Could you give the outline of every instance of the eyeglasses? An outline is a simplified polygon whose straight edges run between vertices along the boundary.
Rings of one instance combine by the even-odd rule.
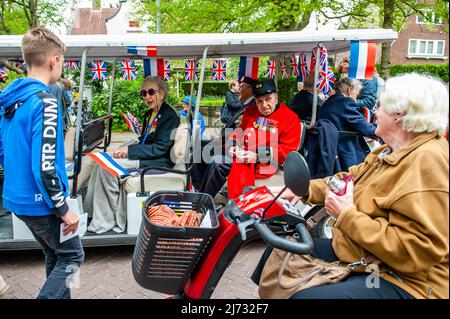
[[[151,97],[152,96],[157,92],[159,92],[159,90],[156,90],[152,88],[151,88],[147,90],[141,90],[140,93],[142,97],[145,97],[148,93]]]

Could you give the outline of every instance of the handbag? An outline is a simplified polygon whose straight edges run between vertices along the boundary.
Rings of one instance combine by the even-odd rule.
[[[298,291],[316,286],[335,283],[343,280],[349,276],[352,270],[347,264],[340,263],[339,261],[329,262],[316,258],[311,255],[298,255],[274,248],[267,261],[263,269],[260,279],[258,292],[261,299],[287,299],[294,295]]]

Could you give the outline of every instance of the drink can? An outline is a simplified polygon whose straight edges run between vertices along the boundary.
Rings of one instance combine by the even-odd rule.
[[[337,178],[333,176],[330,176],[326,182],[328,186],[335,194],[339,195],[343,195],[345,194],[346,186],[347,183],[344,181]]]

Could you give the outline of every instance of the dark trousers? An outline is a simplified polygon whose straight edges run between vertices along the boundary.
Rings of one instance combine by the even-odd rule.
[[[84,253],[80,239],[78,235],[62,243],[59,243],[61,220],[52,214],[45,216],[16,216],[26,224],[31,231],[33,235],[42,247],[45,258],[46,280],[37,297],[39,299],[71,299],[70,287],[72,276],[79,268],[84,259]]]
[[[228,156],[214,156],[212,162],[208,164],[204,164],[203,178],[201,186],[199,191],[206,193],[210,195],[214,198],[215,196],[221,189],[225,183],[230,172],[232,163],[232,159]]]
[[[332,284],[313,287],[302,290],[294,294],[290,299],[414,299],[411,295],[386,280],[379,278],[379,287],[369,288],[366,284],[366,280],[370,273],[355,273],[351,274],[348,278],[340,282]],[[314,239],[314,248],[312,255],[317,258],[330,262],[339,260],[332,249],[332,241],[327,239]],[[267,246],[251,278],[254,283],[258,285],[263,268],[272,251],[273,247]]]

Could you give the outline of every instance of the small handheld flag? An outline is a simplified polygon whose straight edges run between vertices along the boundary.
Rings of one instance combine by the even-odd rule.
[[[129,112],[126,114],[122,112],[121,113],[121,114],[125,120],[128,127],[131,131],[132,131],[139,137],[141,134],[142,127],[138,120]]]
[[[332,91],[332,85],[335,81],[335,77],[331,67],[328,63],[328,59],[327,50],[324,46],[319,46],[320,52],[320,56],[319,60],[320,66],[320,71],[318,79],[317,87],[320,91],[326,95],[329,95]]]
[[[129,172],[122,167],[115,161],[105,152],[98,152],[96,153],[89,153],[85,154],[87,155],[93,159],[98,165],[108,171],[111,175],[116,176],[120,176],[129,175]]]

